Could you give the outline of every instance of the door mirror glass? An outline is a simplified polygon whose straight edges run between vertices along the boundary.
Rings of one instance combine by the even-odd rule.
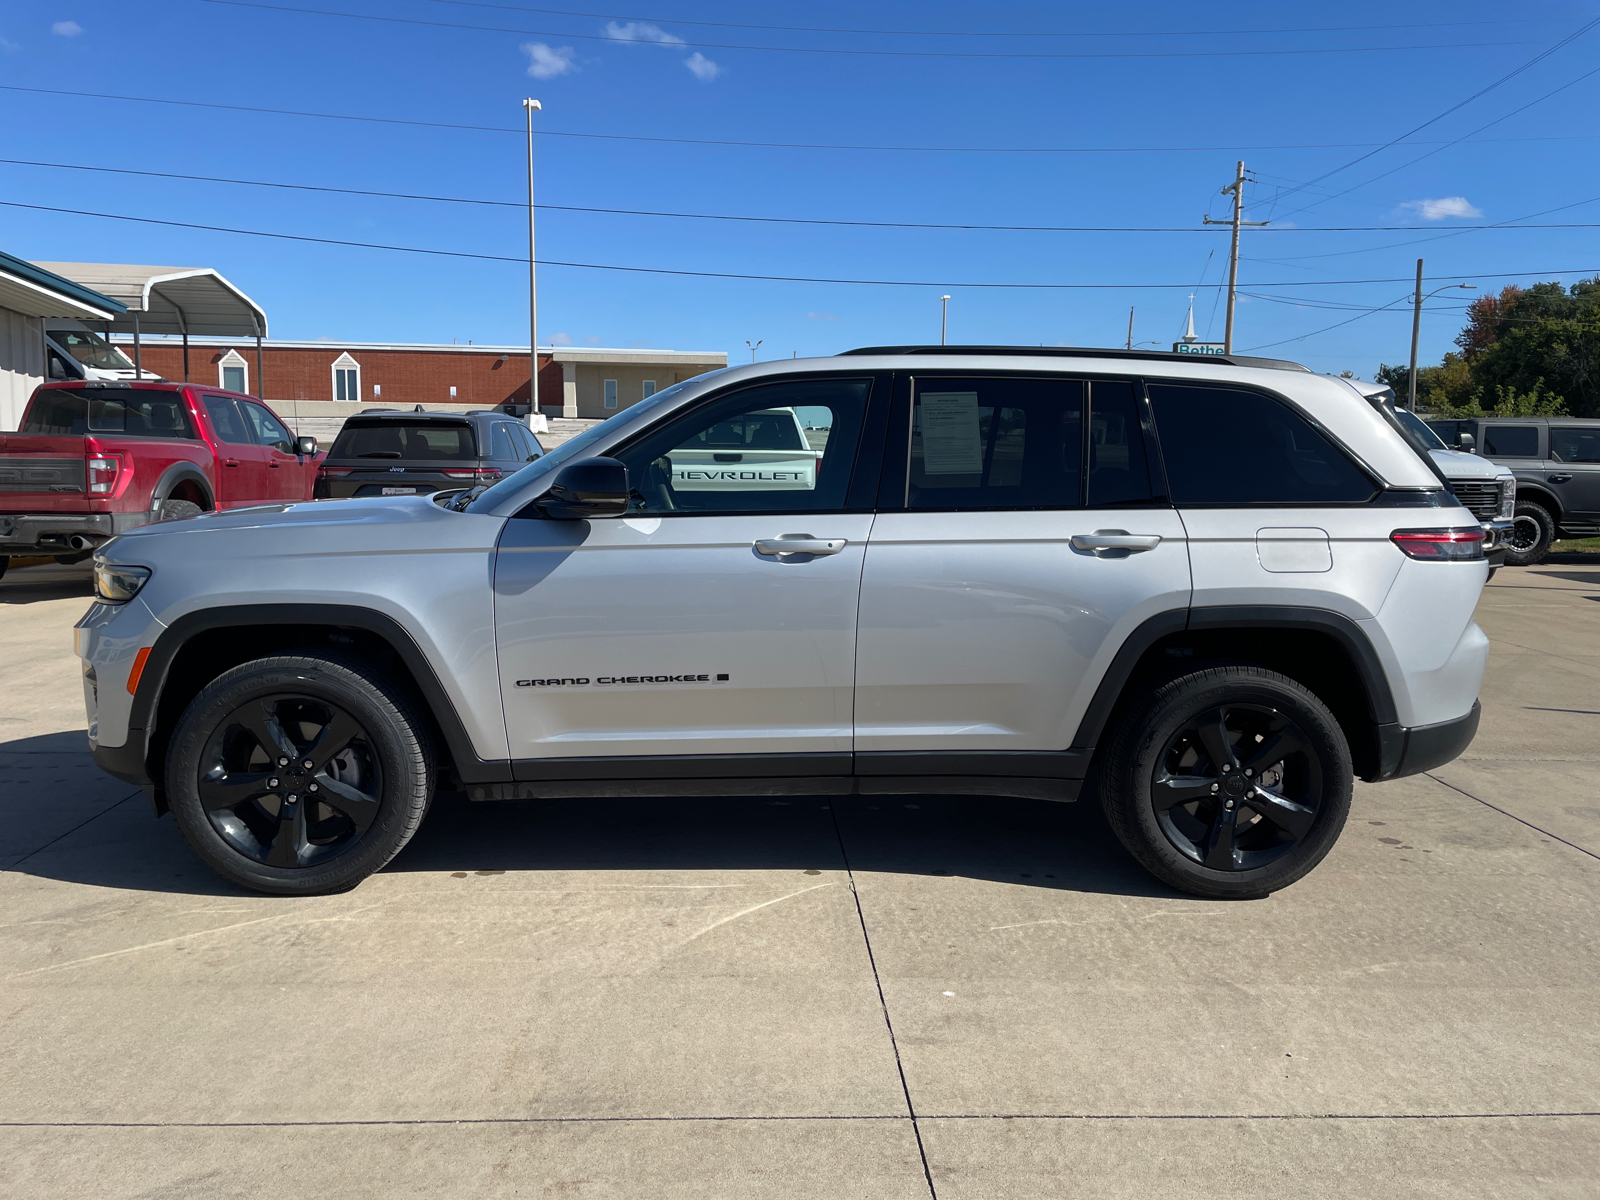
[[[557,472],[549,490],[538,505],[546,516],[555,519],[572,520],[619,516],[628,512],[630,487],[627,467],[619,460],[603,457],[593,457],[569,463]]]
[[[318,448],[317,438],[310,436],[302,436],[297,438],[297,453],[304,457],[310,457],[316,455]]]
[[[1461,432],[1457,434],[1456,443],[1457,448],[1463,451],[1472,452],[1476,446],[1475,438],[1473,434],[1466,432]]]

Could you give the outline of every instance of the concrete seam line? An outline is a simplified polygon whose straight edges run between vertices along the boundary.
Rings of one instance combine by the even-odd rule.
[[[345,1119],[283,1121],[0,1121],[0,1128],[287,1128],[416,1126],[660,1123],[697,1123],[831,1121],[912,1121],[909,1114],[610,1116]],[[1125,1114],[1105,1113],[1064,1113],[920,1114],[915,1120],[983,1121],[996,1120],[1085,1121],[1301,1121],[1342,1120],[1365,1122],[1600,1118],[1600,1111],[1552,1111],[1540,1112],[1377,1114],[1363,1113],[1231,1113],[1209,1114],[1183,1113]]]
[[[1427,777],[1454,791],[1535,831],[1592,858],[1600,859],[1600,855],[1565,839],[1554,833],[1533,824],[1438,777],[1431,772],[1423,772]]]
[[[930,1197],[937,1200],[937,1194],[910,1091],[872,947],[855,879],[846,848],[834,803],[830,797],[828,808],[835,831],[852,898],[857,914],[869,963],[894,1057],[896,1067]]]
[[[108,813],[120,805],[140,794],[140,790],[136,790],[120,798],[101,811],[94,814],[70,829],[65,831],[23,857],[13,864],[12,868],[20,867],[26,861]]]

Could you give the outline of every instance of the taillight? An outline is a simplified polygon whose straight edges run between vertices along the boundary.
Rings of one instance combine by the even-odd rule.
[[[441,469],[441,474],[449,478],[462,479],[470,479],[474,477],[475,471],[471,469]]]
[[[479,468],[476,473],[477,478],[481,480],[491,481],[500,479],[502,474],[500,470],[492,468]]]
[[[113,493],[121,467],[120,456],[105,455],[88,458],[87,466],[88,493],[95,495],[104,495]]]
[[[1391,540],[1408,556],[1418,560],[1453,561],[1483,559],[1485,535],[1481,527],[1466,528],[1398,530],[1391,534]]]
[[[478,468],[474,469],[442,469],[440,473],[447,477],[455,479],[474,479],[488,481],[497,480],[501,477],[501,473],[498,469],[490,468]]]
[[[322,466],[318,469],[319,475],[333,477],[342,477],[350,475],[354,469],[352,468],[333,468]]]

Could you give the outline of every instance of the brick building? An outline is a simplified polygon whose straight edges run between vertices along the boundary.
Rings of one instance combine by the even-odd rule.
[[[337,404],[340,416],[370,407],[489,408],[509,403],[526,405],[529,397],[528,354],[517,347],[499,346],[270,341],[261,342],[259,377],[254,339],[188,338],[186,373],[185,348],[178,338],[142,338],[142,368],[169,379],[209,383],[263,396],[269,403]],[[540,409],[548,415],[600,419],[687,378],[727,366],[726,352],[706,352],[556,347],[539,349]],[[118,336],[112,340],[131,352],[131,339]]]

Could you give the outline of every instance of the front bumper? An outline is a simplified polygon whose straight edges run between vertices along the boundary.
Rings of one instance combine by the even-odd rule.
[[[0,514],[0,555],[8,557],[29,557],[81,553],[129,529],[148,522],[149,514],[142,512],[129,513],[72,513]],[[71,543],[75,536],[90,544],[76,547]]]
[[[1491,567],[1503,566],[1505,556],[1506,542],[1513,528],[1514,522],[1507,520],[1497,520],[1481,523],[1485,536],[1485,554]]]

